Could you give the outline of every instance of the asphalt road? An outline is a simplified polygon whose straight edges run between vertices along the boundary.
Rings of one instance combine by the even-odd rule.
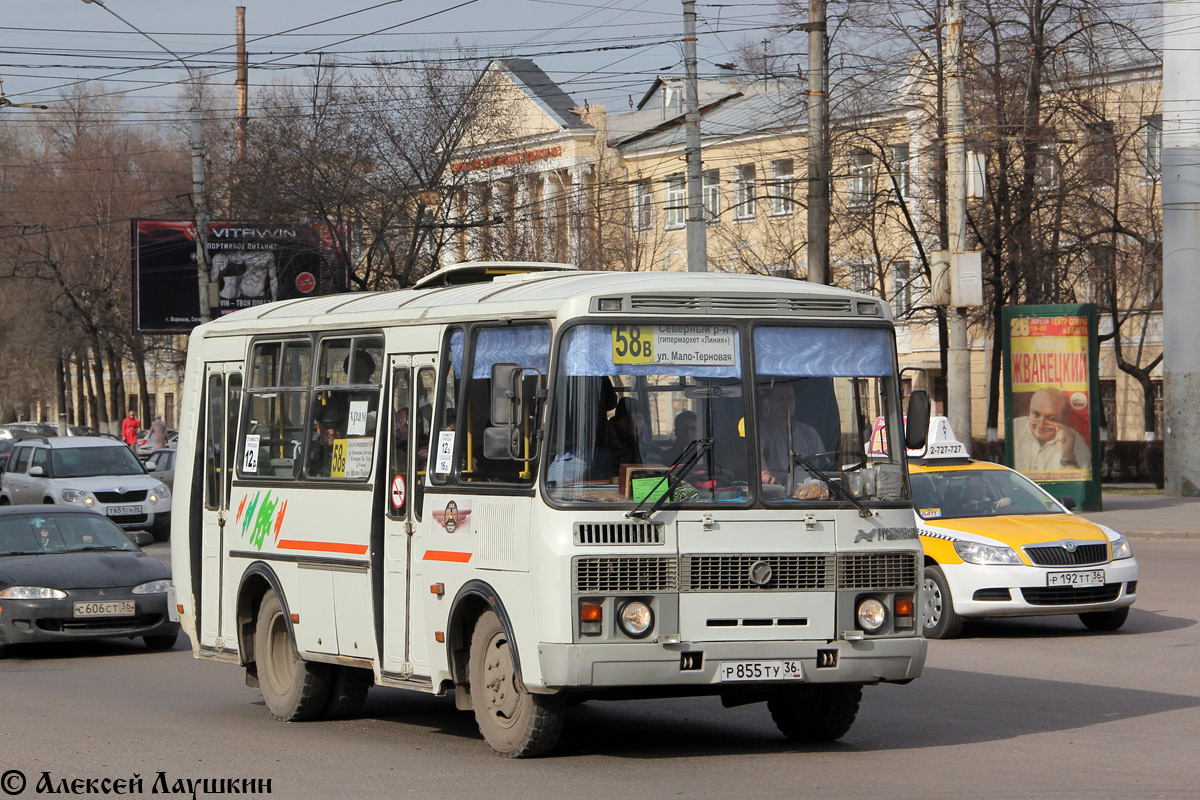
[[[574,708],[567,736],[554,757],[530,761],[505,761],[492,755],[475,730],[471,715],[455,711],[451,699],[373,688],[361,720],[286,724],[274,722],[236,667],[193,660],[186,649],[153,654],[134,642],[15,648],[0,664],[0,772],[23,772],[29,797],[44,771],[61,787],[61,779],[141,778],[147,796],[160,770],[168,779],[269,778],[273,796],[288,798],[360,797],[617,798],[1038,798],[1197,797],[1200,793],[1200,638],[1195,576],[1200,569],[1200,542],[1194,541],[1136,541],[1141,597],[1122,632],[1090,634],[1074,617],[976,623],[961,640],[932,642],[925,676],[908,686],[867,687],[857,724],[840,743],[801,747],[779,736],[762,704],[725,710],[717,699],[590,703]],[[165,544],[149,549],[165,559]]]

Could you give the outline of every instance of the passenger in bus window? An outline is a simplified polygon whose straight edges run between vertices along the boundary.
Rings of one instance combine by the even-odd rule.
[[[674,421],[674,441],[663,454],[663,463],[670,465],[677,463],[685,451],[698,437],[698,419],[696,413],[690,410],[683,410],[676,415]]]
[[[652,441],[647,425],[645,411],[636,399],[629,397],[623,397],[618,401],[610,427],[610,447],[615,465],[626,464],[654,464],[661,463],[662,453]]]

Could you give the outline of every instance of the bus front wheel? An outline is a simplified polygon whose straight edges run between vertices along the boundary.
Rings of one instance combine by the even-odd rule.
[[[471,638],[469,661],[470,692],[477,724],[483,737],[497,754],[511,758],[537,757],[550,752],[556,744],[562,732],[564,717],[564,704],[561,696],[532,694],[525,689],[513,659],[513,645],[496,614],[489,610],[478,619]]]
[[[325,707],[330,691],[330,665],[304,661],[296,651],[281,603],[274,591],[268,591],[261,602],[255,633],[255,654],[260,687],[266,705],[272,716],[281,721],[298,721],[314,719],[320,715]]]
[[[861,684],[810,684],[780,688],[768,701],[768,709],[778,729],[790,739],[808,742],[827,742],[839,739],[849,731],[856,717],[861,700],[862,688]]]

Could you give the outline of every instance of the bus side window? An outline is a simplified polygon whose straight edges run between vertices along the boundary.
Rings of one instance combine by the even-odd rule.
[[[245,415],[238,440],[239,448],[233,455],[241,477],[292,478],[296,476],[302,446],[305,415],[307,408],[311,367],[311,343],[306,339],[284,342],[260,342],[255,345],[251,363],[251,383],[245,392],[247,396]]]
[[[444,363],[443,391],[436,409],[436,430],[433,434],[428,462],[431,480],[434,484],[445,484],[453,467],[453,456],[457,431],[457,395],[458,381],[456,377],[457,368],[449,358]],[[456,331],[457,336],[462,337],[461,331]]]
[[[416,413],[414,422],[416,438],[416,469],[412,483],[413,511],[415,519],[419,521],[422,517],[423,503],[423,492],[426,475],[430,462],[430,444],[433,412],[436,388],[436,373],[432,367],[422,367],[417,374],[417,386]]]
[[[411,391],[408,367],[395,367],[392,374],[391,445],[389,456],[389,476],[390,498],[388,504],[388,515],[394,518],[403,518],[406,511],[408,494],[405,490],[396,491],[398,481],[401,486],[412,485],[408,472],[409,454],[415,426],[410,407]]]
[[[312,419],[309,427],[306,474],[311,478],[366,480],[371,472],[383,369],[382,337],[332,337],[321,341],[318,367],[318,383],[313,395]]]

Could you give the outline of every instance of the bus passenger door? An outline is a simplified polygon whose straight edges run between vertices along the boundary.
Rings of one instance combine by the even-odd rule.
[[[233,619],[228,613],[232,599],[223,601],[221,596],[225,555],[225,530],[228,520],[234,445],[242,388],[242,362],[206,364],[204,458],[204,478],[202,522],[202,586],[199,624],[202,648],[231,651],[236,643],[233,637]]]
[[[411,547],[414,521],[419,519],[419,507],[427,453],[432,404],[433,356],[390,356],[387,443],[387,467],[382,476],[386,480],[383,555],[383,589],[382,672],[401,677],[426,674],[427,659],[414,659],[412,649],[414,635],[419,635],[423,625],[414,626],[412,597],[415,587],[411,566]]]

